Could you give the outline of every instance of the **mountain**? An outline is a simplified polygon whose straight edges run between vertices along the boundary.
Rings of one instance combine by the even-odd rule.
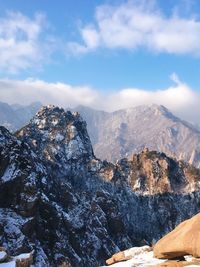
[[[0,245],[6,249],[9,255],[16,255],[33,250],[34,266],[58,266],[65,263],[65,266],[82,267],[96,267],[104,264],[106,259],[116,252],[135,246],[150,245],[170,231],[180,222],[199,212],[200,208],[200,174],[198,169],[182,161],[177,161],[168,157],[164,154],[146,149],[142,152],[131,157],[122,159],[115,164],[97,159],[94,154],[91,142],[86,128],[86,124],[79,113],[52,106],[41,108],[28,124],[14,134],[10,133],[6,128],[0,126]]]
[[[200,168],[200,129],[174,116],[169,110],[162,106],[156,105],[152,105],[150,106],[140,106],[133,108],[121,110],[110,113],[103,111],[96,110],[82,106],[70,110],[79,112],[87,123],[88,130],[94,150],[95,155],[99,158],[103,160],[105,159],[112,162],[124,157],[131,157],[132,154],[139,153],[146,147],[150,149],[166,153],[168,156],[177,158],[179,160],[183,160],[192,164]],[[9,105],[5,103],[0,103],[0,125],[4,126],[8,129],[13,132],[19,129],[28,123],[33,116],[38,111],[42,104],[38,102],[25,106],[16,104],[14,105]]]
[[[150,149],[166,153],[168,156],[175,157],[179,160],[183,160],[200,167],[200,133],[199,129],[173,115],[169,110],[162,106],[154,105],[149,106],[140,106],[133,108],[121,110],[110,113],[96,110],[82,106],[78,106],[75,110],[79,111],[87,122],[89,135],[90,135],[94,150],[96,156],[102,159],[106,159],[113,162],[120,158],[132,156],[130,155],[141,152],[146,147]]]
[[[42,105],[40,102],[35,102],[29,105],[25,106],[24,106],[17,104],[10,105],[6,103],[0,102],[0,125],[5,127],[9,130],[13,132],[19,129],[23,126],[28,123],[31,118],[32,118]]]

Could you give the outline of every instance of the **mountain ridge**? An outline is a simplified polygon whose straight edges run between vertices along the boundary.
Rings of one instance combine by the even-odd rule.
[[[121,159],[115,164],[106,161],[102,161],[95,157],[87,131],[86,124],[78,113],[67,112],[58,107],[50,106],[41,109],[28,124],[14,135],[4,128],[0,128],[0,203],[1,215],[0,226],[1,246],[5,247],[8,252],[13,255],[34,250],[34,266],[58,266],[64,263],[74,267],[92,267],[102,265],[106,259],[116,252],[134,246],[139,246],[153,243],[171,230],[180,222],[199,212],[199,205],[200,201],[199,186],[200,179],[199,170],[188,164],[168,158],[165,154],[146,150],[130,159]],[[70,149],[75,140],[75,146],[72,154]],[[83,146],[76,145],[82,142]],[[59,134],[59,138],[55,137]]]
[[[146,147],[152,150],[163,152],[172,157],[189,162],[199,167],[200,165],[200,131],[191,124],[175,116],[165,107],[153,104],[149,106],[140,106],[133,108],[121,110],[109,113],[95,110],[85,107],[77,107],[76,110],[80,112],[87,123],[89,132],[94,148],[95,153],[99,158],[103,159],[105,158],[110,161],[115,161],[119,158],[128,157],[135,153],[139,153]]]

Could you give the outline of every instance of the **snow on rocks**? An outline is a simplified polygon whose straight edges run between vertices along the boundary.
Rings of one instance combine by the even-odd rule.
[[[160,259],[155,258],[153,254],[153,251],[144,251],[145,247],[137,248],[135,248],[135,247],[128,250],[127,249],[128,255],[132,254],[132,256],[130,259],[118,262],[115,263],[110,266],[115,267],[176,267],[181,267],[186,266],[195,267],[200,266],[200,262],[190,256],[185,256],[185,261],[171,261]],[[103,266],[101,267],[105,267],[107,266]],[[128,253],[131,252],[130,254]]]
[[[106,261],[107,265],[110,265],[117,262],[124,261],[128,260],[134,257],[135,256],[142,254],[140,253],[148,252],[152,250],[152,248],[148,246],[144,246],[142,247],[134,247],[129,249],[122,252],[117,253],[112,256],[111,258]]]
[[[82,119],[78,113],[72,113],[61,108],[53,106],[48,106],[46,107],[42,107],[30,123],[17,133],[19,137],[25,139],[31,146],[36,153],[38,153],[38,150],[41,151],[45,159],[58,164],[60,169],[60,164],[65,165],[68,161],[86,158],[90,159],[94,158],[92,146],[86,128],[86,123]]]
[[[0,262],[0,267],[30,267],[33,262],[33,257],[32,252],[28,253],[24,253],[16,256],[14,257],[9,256],[9,260],[7,257],[7,253],[5,252],[3,253],[6,253],[6,258],[1,261]],[[1,258],[1,253],[3,252],[0,252],[0,256]]]
[[[11,260],[13,261],[2,263],[0,263],[0,267],[16,267],[16,261],[15,260]]]
[[[116,259],[118,258],[113,258],[117,261],[109,261],[111,262],[106,261],[107,265],[113,264],[112,265],[112,267],[145,267],[150,266],[157,265],[166,261],[167,260],[162,260],[154,258],[153,253],[152,249],[148,246],[145,246],[141,247],[134,247],[125,251],[121,252],[124,256],[124,259],[123,257]],[[101,266],[104,267],[106,266]]]
[[[4,251],[0,251],[0,263],[6,260],[7,258],[7,253]]]

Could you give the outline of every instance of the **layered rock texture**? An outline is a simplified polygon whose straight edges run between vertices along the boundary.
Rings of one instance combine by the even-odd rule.
[[[77,112],[71,113],[55,106],[42,107],[29,124],[13,135],[3,127],[0,128],[0,246],[5,247],[9,254],[14,256],[21,253],[33,251],[34,266],[56,266],[63,265],[76,267],[94,267],[102,265],[112,255],[129,247],[146,245],[150,245],[170,231],[179,223],[200,211],[200,195],[199,191],[200,181],[199,170],[186,163],[169,158],[165,154],[145,149],[142,153],[134,155],[130,159],[123,158],[115,164],[100,160],[95,157],[86,127],[86,123]]]
[[[200,133],[199,128],[195,127],[173,115],[167,108],[157,105],[152,105],[150,106],[140,106],[133,108],[120,110],[110,113],[96,110],[82,106],[77,107],[76,110],[80,112],[88,125],[88,130],[92,143],[94,147],[95,155],[102,159],[106,159],[114,162],[120,158],[131,156],[134,153],[140,153],[146,146],[150,149],[166,153],[168,156],[175,157],[179,160],[183,160],[200,167]]]

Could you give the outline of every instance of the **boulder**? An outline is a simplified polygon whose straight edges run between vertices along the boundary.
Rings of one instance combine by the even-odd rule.
[[[198,258],[200,257],[200,213],[199,213],[190,219],[185,221],[180,224],[171,232],[158,241],[154,247],[154,256],[160,259],[174,259],[183,256],[187,255],[191,255]]]
[[[32,253],[26,253],[22,254],[18,256],[15,257],[16,263],[16,267],[27,267],[31,266],[31,265],[33,262],[33,257]]]
[[[145,246],[141,247],[134,247],[121,252],[116,253],[110,258],[106,261],[106,264],[109,265],[119,262],[124,261],[126,261],[142,253],[151,251],[152,249],[152,248],[148,246]]]

